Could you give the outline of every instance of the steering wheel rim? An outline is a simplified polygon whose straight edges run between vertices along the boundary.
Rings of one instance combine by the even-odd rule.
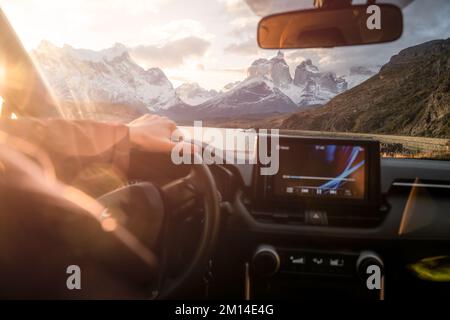
[[[187,176],[173,181],[165,185],[161,189],[165,204],[167,204],[174,197],[173,193],[178,192],[181,188],[186,187],[191,190],[195,189],[203,198],[204,214],[204,220],[202,233],[195,253],[193,257],[181,274],[171,281],[170,286],[159,288],[159,292],[155,299],[165,299],[182,287],[189,279],[204,272],[204,268],[211,257],[219,230],[220,222],[220,214],[219,199],[216,185],[212,174],[207,165],[203,164],[200,155],[194,153],[196,160],[194,163],[201,163],[192,165],[190,172]]]

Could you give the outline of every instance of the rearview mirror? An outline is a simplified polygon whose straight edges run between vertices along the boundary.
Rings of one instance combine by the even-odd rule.
[[[403,34],[403,17],[401,9],[395,6],[386,4],[378,4],[376,5],[359,5],[336,9],[314,9],[283,13],[265,17],[258,24],[258,43],[261,48],[268,49],[313,48],[372,44],[388,42],[396,40]]]

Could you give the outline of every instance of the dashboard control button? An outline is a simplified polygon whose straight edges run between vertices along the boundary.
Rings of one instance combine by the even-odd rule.
[[[356,263],[357,271],[362,280],[366,281],[368,275],[367,271],[369,266],[376,266],[380,269],[381,273],[383,273],[384,265],[382,260],[376,253],[369,251],[363,251],[358,258]]]
[[[292,253],[287,255],[286,260],[286,267],[288,271],[301,272],[302,272],[306,271],[306,267],[308,262],[308,259],[306,255],[301,253]]]
[[[298,257],[291,255],[290,258],[291,264],[296,265],[305,265],[306,263],[306,258],[303,256],[296,256]]]
[[[275,248],[271,246],[267,245],[261,245],[255,252],[252,259],[252,268],[255,275],[263,277],[269,277],[275,275],[278,271],[280,267],[281,261],[280,263],[280,258]]]
[[[324,258],[320,257],[313,257],[312,259],[312,263],[315,265],[320,266],[324,264]]]
[[[355,275],[355,267],[358,255],[351,253],[343,253],[315,251],[292,250],[280,249],[281,265],[281,271],[289,273],[313,274],[320,275],[350,276]]]
[[[315,254],[311,256],[310,265],[309,265],[311,273],[327,273],[327,260],[326,256],[318,254]]]
[[[345,262],[344,258],[330,258],[329,261],[329,265],[330,267],[343,268],[345,267]]]
[[[281,268],[282,271],[292,273],[303,273],[308,271],[307,269],[309,262],[309,257],[306,253],[297,251],[281,251],[280,255],[282,263]]]
[[[328,259],[327,263],[328,271],[332,274],[346,274],[351,273],[351,264],[348,256],[330,256]]]
[[[313,225],[317,225],[324,226],[328,225],[328,221],[327,212],[318,210],[306,210],[305,213],[306,219],[306,223]]]

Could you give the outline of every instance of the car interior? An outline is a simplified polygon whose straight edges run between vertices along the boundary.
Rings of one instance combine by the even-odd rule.
[[[29,204],[20,208],[35,217],[15,228],[1,231],[13,249],[0,246],[2,271],[8,277],[0,277],[0,296],[4,298],[51,299],[154,299],[249,300],[336,299],[387,300],[449,297],[450,291],[450,129],[435,135],[430,130],[426,136],[401,133],[406,122],[394,123],[391,131],[371,130],[368,124],[359,124],[360,130],[343,130],[341,124],[353,122],[352,113],[339,118],[341,111],[330,114],[325,111],[353,98],[342,93],[323,107],[308,106],[303,113],[313,129],[270,125],[276,123],[284,113],[271,114],[270,122],[262,124],[261,119],[233,114],[234,126],[222,125],[205,118],[213,105],[192,113],[200,121],[205,114],[204,129],[228,140],[212,152],[213,161],[208,163],[202,160],[216,142],[196,136],[192,121],[177,120],[190,113],[184,109],[164,110],[161,114],[175,120],[184,134],[184,140],[197,145],[201,152],[189,155],[188,163],[176,164],[171,155],[131,150],[130,167],[126,181],[116,188],[105,188],[112,176],[100,176],[84,190],[91,200],[102,204],[114,218],[115,239],[102,242],[97,236],[109,227],[85,215],[74,214],[79,208],[50,203],[41,197],[19,190],[12,190],[0,197],[3,203],[18,202]],[[270,1],[240,0],[258,19],[257,29],[252,28],[255,48],[288,52],[292,50],[332,50],[345,46],[347,61],[360,48],[374,48],[398,41],[407,33],[405,18],[419,1],[303,1],[307,7],[294,6],[293,1]],[[22,41],[22,34],[15,29],[14,21],[6,9],[0,13],[0,61],[5,67],[5,80],[16,85],[0,90],[3,100],[2,117],[43,118],[67,116],[43,70]],[[444,75],[439,121],[449,123],[449,41],[438,45],[446,61],[438,71]],[[66,290],[66,265],[79,265],[82,271],[83,290]],[[375,86],[375,96],[364,93],[368,99],[376,100],[386,92]],[[443,1],[432,10],[448,12],[448,3]],[[1,215],[15,211],[14,206],[1,205]],[[62,221],[51,218],[49,212],[64,212]],[[407,106],[420,100],[419,93],[406,102]],[[346,91],[367,90],[362,84]],[[31,272],[33,265],[42,265],[42,271]],[[381,16],[383,29],[377,28],[377,15]],[[379,73],[397,71],[384,66]],[[325,108],[322,114],[315,115],[315,108]],[[375,84],[376,74],[366,82]],[[395,92],[401,95],[403,89],[396,86]],[[375,117],[376,125],[386,121]],[[235,92],[243,82],[227,92]],[[249,126],[240,126],[246,118]],[[392,94],[384,103],[395,99]]]

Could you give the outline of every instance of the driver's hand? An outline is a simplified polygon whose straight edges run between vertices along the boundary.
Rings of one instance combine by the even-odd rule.
[[[171,151],[178,142],[171,140],[173,135],[177,135],[178,130],[176,124],[168,118],[155,115],[146,114],[128,124],[129,130],[130,141],[133,147],[143,151],[159,152],[164,153],[170,153]]]

